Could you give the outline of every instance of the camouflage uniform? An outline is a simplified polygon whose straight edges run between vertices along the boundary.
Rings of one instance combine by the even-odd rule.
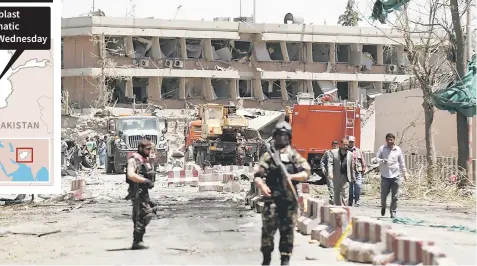
[[[329,173],[330,169],[328,169],[328,161],[331,157],[330,150],[327,150],[322,157],[321,162],[320,160],[320,165],[323,170],[327,172],[326,173],[325,175],[327,180],[327,185],[329,197],[329,202],[330,204],[334,204],[334,187],[333,180],[328,173]]]
[[[276,165],[268,152],[266,152],[259,161],[259,165],[266,170],[265,178],[265,182],[272,192],[271,198],[264,198],[264,208],[262,212],[262,225],[261,248],[262,253],[271,253],[274,249],[274,236],[278,228],[280,234],[279,249],[282,256],[290,256],[293,250],[294,242],[294,232],[298,207],[298,203],[294,197],[293,192],[287,184],[287,182],[278,165]],[[289,174],[299,173],[305,170],[311,171],[311,167],[305,159],[289,146],[288,146],[281,152],[280,157]],[[296,189],[298,182],[292,182]]]
[[[237,156],[237,160],[236,164],[239,165],[244,165],[245,163],[245,158],[246,154],[245,147],[245,139],[240,135],[238,136],[237,137],[237,152],[236,150]]]
[[[152,207],[153,205],[149,198],[148,188],[145,184],[141,184],[135,183],[127,179],[127,181],[130,185],[128,198],[132,199],[133,209],[132,214],[132,218],[134,226],[134,234],[133,232],[134,242],[137,243],[142,242],[147,226],[152,218],[154,212]],[[151,166],[147,159],[143,157],[138,153],[133,153],[130,158],[134,158],[135,161],[136,173],[143,176],[147,179],[148,172],[152,170]],[[128,161],[129,164],[132,161]]]

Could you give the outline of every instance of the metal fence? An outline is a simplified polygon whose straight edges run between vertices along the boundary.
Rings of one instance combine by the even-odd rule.
[[[440,178],[446,179],[453,175],[455,175],[459,172],[458,169],[458,161],[456,157],[451,157],[437,156],[437,173]],[[427,164],[426,157],[425,155],[409,154],[404,154],[405,164],[409,174],[416,175],[421,174],[425,174],[426,169],[424,168]],[[372,159],[377,155],[372,152],[364,152],[364,156],[367,164],[370,164]],[[476,177],[476,158],[473,161],[473,167],[474,171],[472,180],[473,179],[475,183]]]

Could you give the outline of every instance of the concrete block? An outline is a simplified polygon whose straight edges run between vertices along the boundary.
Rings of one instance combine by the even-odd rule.
[[[377,243],[384,242],[385,236],[385,232],[391,229],[391,225],[386,223],[369,217],[358,216],[352,218],[353,223],[352,234],[351,238],[356,241],[363,242]]]
[[[174,170],[168,171],[168,186],[175,185],[192,185],[197,186],[197,184],[199,180],[199,173],[197,170],[193,169],[194,170]]]
[[[211,183],[199,183],[199,192],[213,191],[218,192],[223,192],[223,189],[224,185],[220,183],[209,182]]]
[[[239,183],[234,181],[231,181],[223,185],[224,189],[224,192],[236,193],[240,193],[241,191],[241,187]]]
[[[324,224],[320,224],[313,228],[311,234],[311,239],[314,240],[318,240],[319,242],[320,236],[321,231],[328,230],[328,225]]]
[[[446,258],[446,256],[442,250],[438,247],[433,245],[427,245],[422,248],[422,254],[423,252],[422,259],[422,264],[425,265],[442,265],[444,264],[439,264],[438,260],[442,258]]]
[[[341,236],[345,231],[348,224],[349,218],[347,209],[342,208],[333,208],[327,208],[328,212],[323,215],[330,221],[325,220],[328,226],[327,230],[322,230],[319,237],[320,245],[327,248],[332,247],[335,245]],[[326,207],[325,205],[322,209]]]
[[[310,199],[311,203],[311,209],[309,212],[310,216],[302,221],[302,224],[300,230],[301,234],[309,235],[313,232],[312,231],[317,225],[321,223],[321,218],[320,211],[322,206],[327,206],[328,204],[329,203],[325,200],[321,199]]]

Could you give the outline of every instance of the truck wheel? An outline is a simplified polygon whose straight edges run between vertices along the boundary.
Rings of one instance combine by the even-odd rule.
[[[114,169],[114,158],[112,157],[106,156],[105,164],[106,172],[107,173],[113,173]]]
[[[93,156],[89,155],[86,155],[82,157],[82,159],[81,164],[86,168],[94,168]]]

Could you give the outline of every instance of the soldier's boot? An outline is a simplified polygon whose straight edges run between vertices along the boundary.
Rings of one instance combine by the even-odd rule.
[[[281,265],[289,265],[290,257],[289,255],[282,255],[281,258]]]
[[[143,241],[143,236],[139,234],[135,233],[134,232],[134,237],[132,247],[131,249],[134,250],[148,249],[148,247]]]
[[[263,260],[262,265],[270,265],[271,261],[271,253],[265,253],[264,251],[263,256]]]

